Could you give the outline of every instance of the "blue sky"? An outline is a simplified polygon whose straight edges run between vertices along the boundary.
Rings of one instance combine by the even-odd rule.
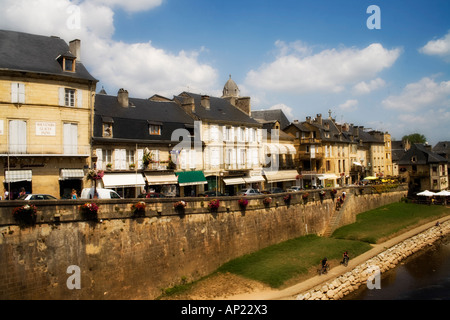
[[[239,86],[243,95],[251,97],[253,110],[282,108],[290,119],[304,120],[306,116],[327,115],[329,109],[338,122],[345,122],[390,132],[395,139],[400,139],[403,135],[418,132],[424,134],[432,145],[444,140],[450,140],[449,126],[450,122],[450,0],[405,0],[401,1],[371,0],[326,0],[314,1],[292,0],[279,1],[269,0],[214,1],[210,0],[82,0],[1,0],[3,9],[0,15],[0,28],[47,35],[57,35],[68,41],[79,37],[82,42],[82,61],[99,81],[99,90],[103,86],[109,94],[116,94],[119,88],[126,88],[132,96],[145,98],[157,93],[169,97],[184,91],[220,96],[222,89],[230,74]],[[376,5],[380,8],[381,29],[368,29],[366,22],[373,14],[365,12],[370,5]]]

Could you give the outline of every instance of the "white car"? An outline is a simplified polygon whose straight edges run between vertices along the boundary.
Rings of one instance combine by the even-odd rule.
[[[57,198],[53,196],[46,194],[26,194],[17,198],[17,200],[57,200]]]
[[[96,189],[96,190],[98,197],[98,199],[121,199],[120,195],[115,192],[114,190],[99,188]],[[93,199],[94,197],[94,189],[93,187],[91,188],[86,188],[82,190],[81,194],[80,199]]]
[[[297,186],[292,186],[286,190],[289,192],[294,192],[301,191],[302,189],[301,187]]]

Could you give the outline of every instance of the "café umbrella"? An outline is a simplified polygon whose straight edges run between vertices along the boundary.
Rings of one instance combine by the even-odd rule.
[[[450,191],[444,190],[441,191],[435,194],[437,196],[450,196]]]
[[[428,197],[435,196],[436,194],[430,191],[426,190],[424,191],[416,194],[419,196],[424,196]]]

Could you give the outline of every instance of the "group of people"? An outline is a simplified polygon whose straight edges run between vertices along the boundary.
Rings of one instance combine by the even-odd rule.
[[[26,194],[26,191],[24,187],[22,187],[17,195],[17,192],[15,198],[11,191],[9,191],[5,189],[3,196],[3,199],[0,195],[0,200],[13,200],[13,199],[21,197],[21,196]]]
[[[324,259],[321,260],[321,265],[320,274],[325,274],[329,268],[329,264],[327,259],[325,256]],[[345,266],[349,265],[348,264],[349,258],[348,251],[345,251],[343,254],[343,259],[340,264],[342,264]]]
[[[343,194],[337,197],[336,205],[336,209],[339,210],[342,206],[344,202],[346,196],[346,192],[345,191],[341,193]]]

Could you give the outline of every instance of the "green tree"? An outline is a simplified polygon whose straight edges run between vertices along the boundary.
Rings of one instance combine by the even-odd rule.
[[[403,136],[402,141],[408,140],[411,143],[426,143],[427,141],[426,137],[422,134],[416,133],[412,134]]]

